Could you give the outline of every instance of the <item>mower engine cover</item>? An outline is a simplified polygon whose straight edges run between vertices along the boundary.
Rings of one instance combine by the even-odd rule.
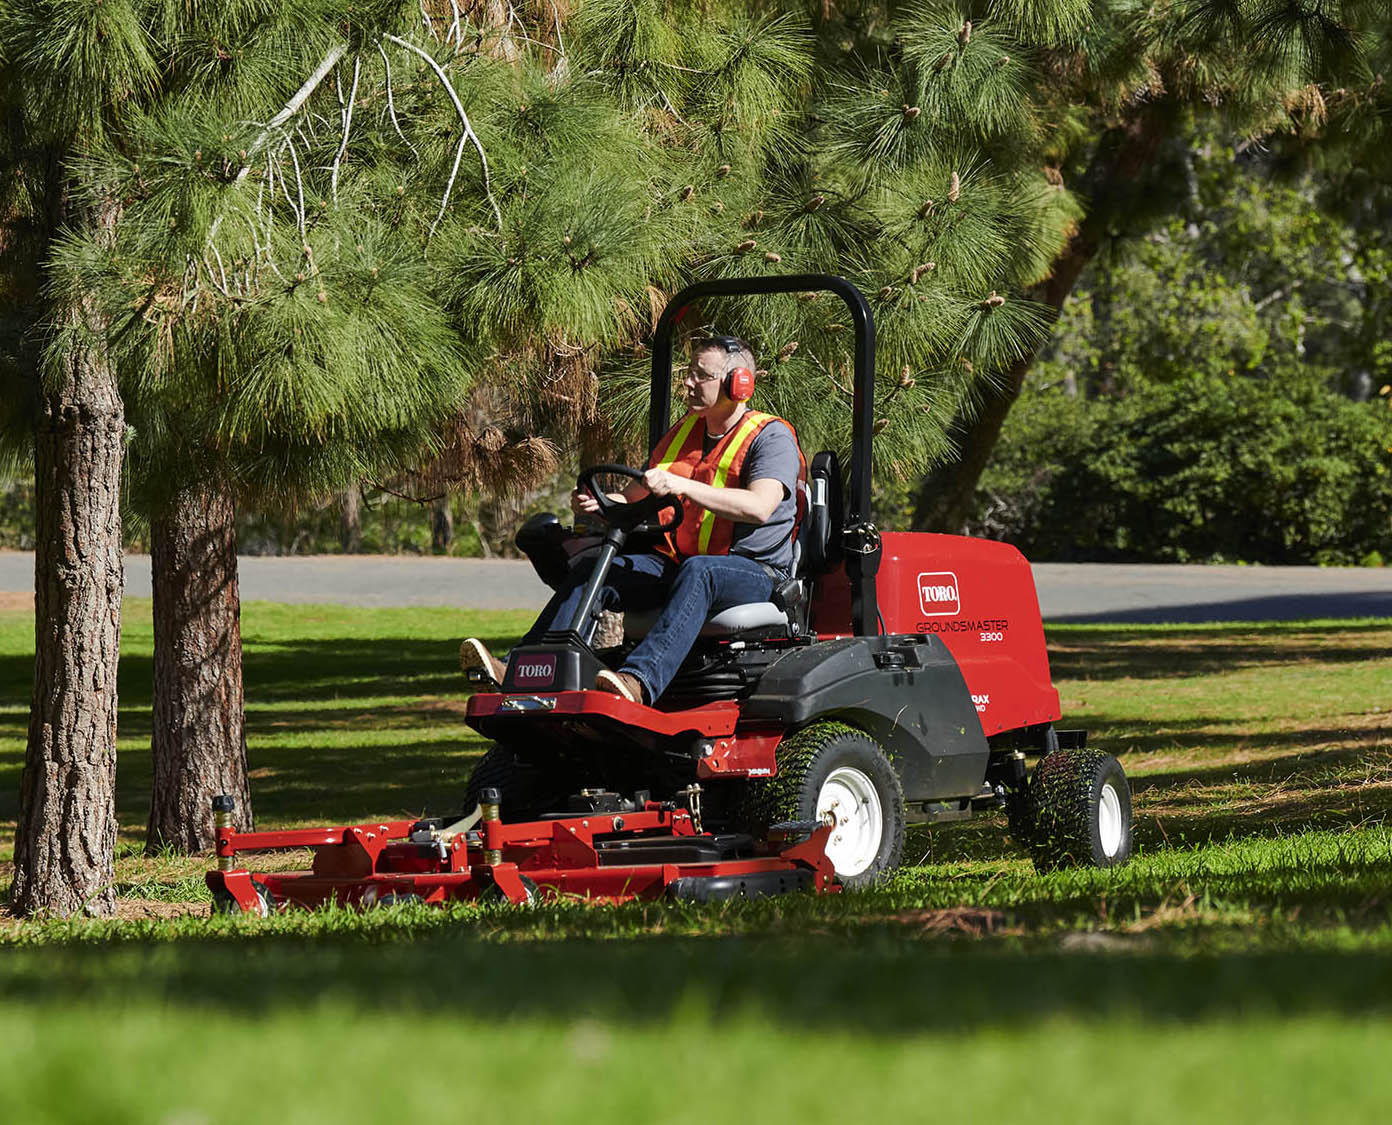
[[[995,541],[956,536],[919,533],[887,533],[882,536],[882,553],[876,589],[884,633],[939,636],[961,670],[985,736],[1055,722],[1061,717],[1059,697],[1052,684],[1036,590],[1028,561],[1013,546]],[[850,584],[842,567],[822,578],[813,607],[813,627],[821,638],[843,636],[851,632]]]

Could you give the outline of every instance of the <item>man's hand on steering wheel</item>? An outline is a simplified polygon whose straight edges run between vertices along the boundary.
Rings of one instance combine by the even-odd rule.
[[[642,482],[649,492],[657,496],[669,496],[680,497],[686,494],[686,486],[689,482],[689,479],[660,468],[650,468],[643,473]]]
[[[590,492],[576,487],[570,494],[571,511],[577,517],[598,515],[600,511],[599,503]]]
[[[680,501],[674,492],[658,493],[648,482],[648,476],[655,472],[665,477],[674,476],[661,470],[650,470],[645,473],[625,466],[600,465],[585,469],[580,475],[572,499],[573,510],[597,514],[613,526],[632,532],[648,534],[670,531],[680,524],[683,515]],[[647,494],[630,502],[617,500],[599,488],[595,478],[604,474],[624,476],[645,487]]]

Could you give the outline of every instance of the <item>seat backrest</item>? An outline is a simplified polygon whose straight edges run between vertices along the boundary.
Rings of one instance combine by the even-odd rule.
[[[801,571],[795,567],[794,573],[810,578],[822,574],[840,560],[843,515],[842,498],[842,481],[839,462],[833,451],[822,451],[813,456],[808,473],[808,486],[810,493],[807,509],[799,534]]]

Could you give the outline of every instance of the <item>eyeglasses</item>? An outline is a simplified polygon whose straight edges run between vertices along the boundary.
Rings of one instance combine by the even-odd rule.
[[[743,352],[753,353],[747,342],[741,338],[732,336],[712,336],[691,340],[690,351],[693,356],[707,350],[722,349],[727,355]],[[723,378],[725,373],[711,374],[702,371],[694,365],[694,358],[693,365],[683,377],[682,382],[689,381],[696,383],[704,383]]]
[[[690,368],[682,378],[682,382],[705,383],[723,378],[723,373],[709,373],[701,371],[697,368]]]

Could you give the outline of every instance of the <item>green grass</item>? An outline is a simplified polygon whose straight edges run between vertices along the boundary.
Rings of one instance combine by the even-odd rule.
[[[379,1113],[499,1112],[519,1118],[821,1121],[879,1113],[914,1119],[946,1109],[1013,1120],[1370,1119],[1392,1095],[1384,1064],[1392,1039],[1392,621],[1261,626],[1050,628],[1051,659],[1067,719],[1121,757],[1134,783],[1140,855],[1126,869],[1036,875],[992,817],[909,835],[909,865],[874,893],[710,907],[655,905],[302,913],[261,920],[204,917],[203,860],[139,854],[149,785],[149,603],[128,602],[123,647],[117,880],[125,921],[0,922],[0,1120],[231,1121],[247,1117],[243,1099],[284,1121],[339,1121]],[[244,608],[249,748],[258,820],[272,826],[405,815],[451,807],[482,744],[463,725],[455,647],[470,632],[503,646],[527,624],[525,615],[250,605]],[[33,622],[14,611],[0,614],[0,822],[8,848],[23,752]]]

